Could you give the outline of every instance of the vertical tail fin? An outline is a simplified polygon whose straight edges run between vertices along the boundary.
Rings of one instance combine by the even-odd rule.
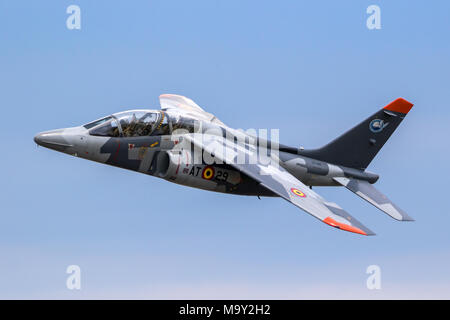
[[[365,170],[370,163],[410,110],[413,104],[402,98],[398,98],[371,116],[323,147],[315,150],[303,150],[299,152],[302,155],[331,163],[348,167]]]

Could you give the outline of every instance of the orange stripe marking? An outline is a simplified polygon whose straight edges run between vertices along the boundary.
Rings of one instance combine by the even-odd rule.
[[[343,230],[360,234],[365,235],[367,235],[367,233],[356,227],[351,226],[346,224],[340,223],[336,221],[330,217],[328,217],[322,221],[333,227],[338,228]]]

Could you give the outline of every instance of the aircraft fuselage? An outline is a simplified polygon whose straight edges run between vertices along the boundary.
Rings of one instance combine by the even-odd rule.
[[[212,191],[241,195],[264,196],[274,196],[274,194],[246,175],[226,164],[209,163],[194,161],[196,151],[188,148],[176,148],[177,144],[182,140],[182,136],[168,135],[128,137],[106,137],[90,135],[89,130],[82,127],[74,127],[41,133],[35,137],[36,143],[51,149],[86,159],[154,176],[175,183],[191,187]],[[285,152],[281,147],[278,151],[279,163],[286,170],[308,186],[340,186],[333,178],[348,176],[353,177],[373,183],[378,179],[377,175],[350,168],[343,167],[289,152]]]

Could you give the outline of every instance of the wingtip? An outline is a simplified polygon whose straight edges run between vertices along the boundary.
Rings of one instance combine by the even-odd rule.
[[[331,217],[327,217],[322,221],[329,225],[338,229],[346,231],[363,235],[368,236],[372,236],[376,235],[374,232],[369,229],[364,227],[364,230],[360,228],[350,225],[338,222],[332,218]]]

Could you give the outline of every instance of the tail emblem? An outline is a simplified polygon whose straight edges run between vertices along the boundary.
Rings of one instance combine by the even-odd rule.
[[[384,120],[379,119],[375,119],[371,121],[369,125],[369,128],[372,132],[377,133],[381,132],[389,123],[390,122],[384,122]]]

